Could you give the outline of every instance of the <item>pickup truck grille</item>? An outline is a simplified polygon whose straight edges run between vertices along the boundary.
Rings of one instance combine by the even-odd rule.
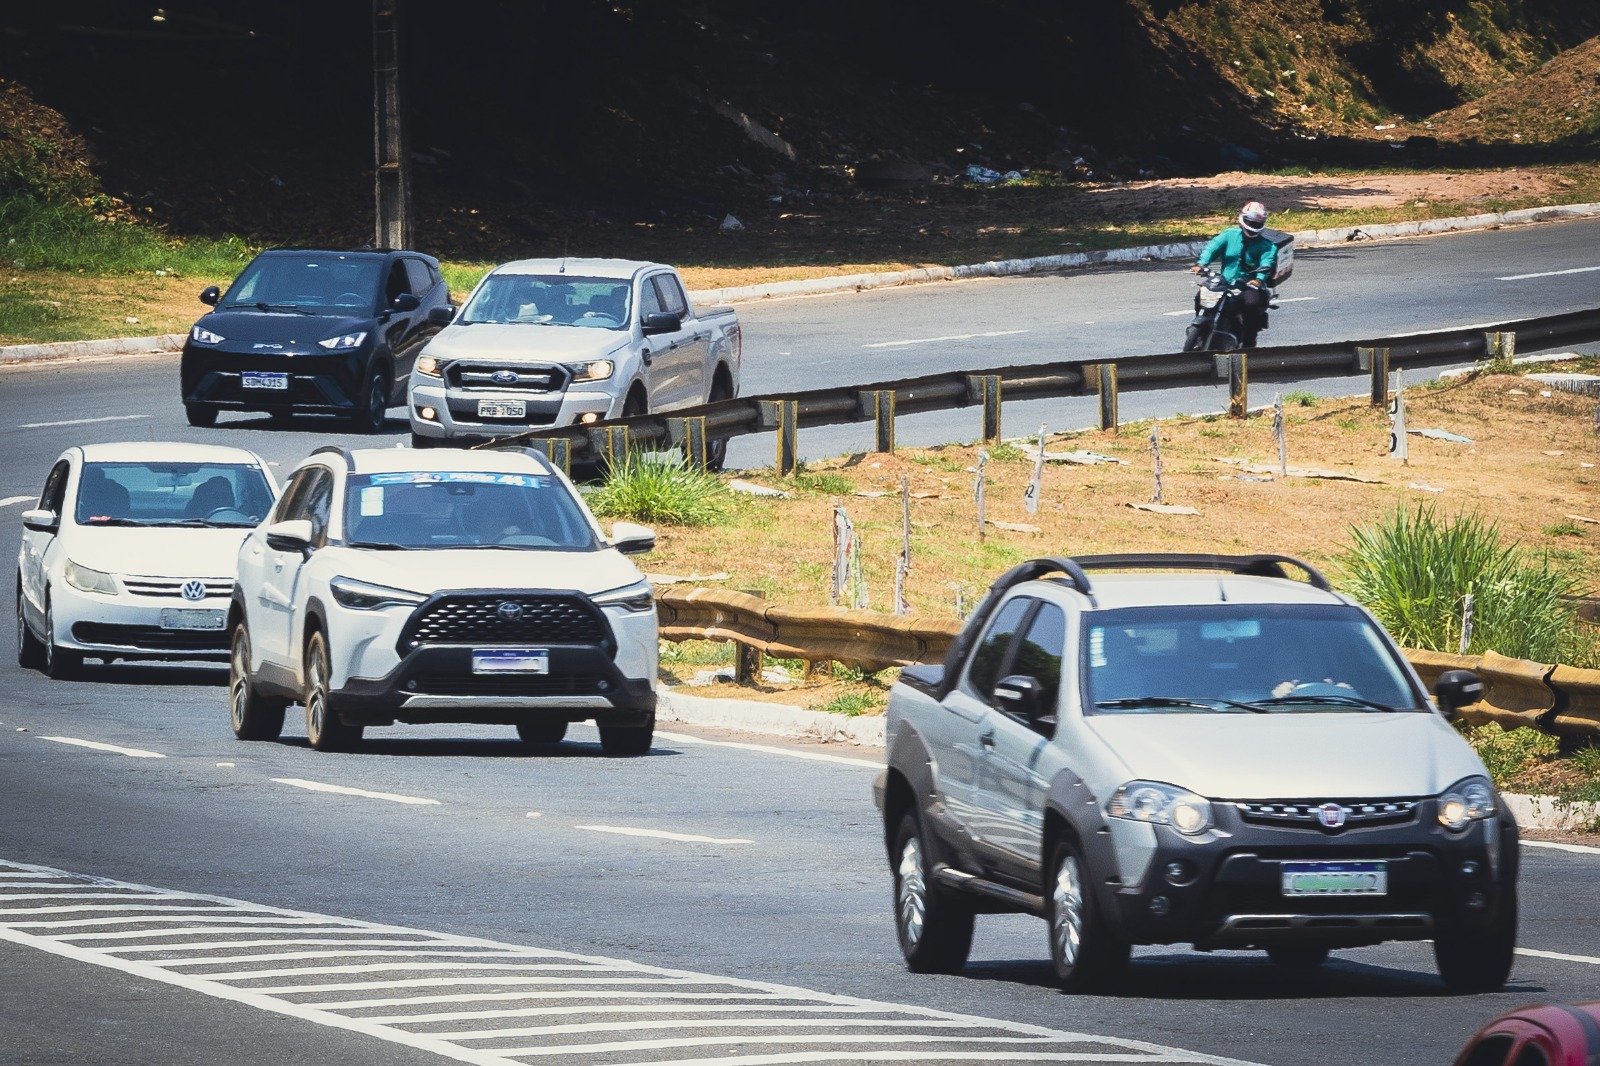
[[[401,635],[401,655],[412,648],[434,644],[510,644],[610,646],[610,630],[597,608],[582,596],[509,592],[442,598],[418,609]]]
[[[453,388],[472,391],[517,392],[545,393],[565,391],[569,376],[563,368],[548,366],[512,366],[459,361],[449,365],[445,370],[446,382]]]
[[[1240,802],[1235,804],[1243,821],[1253,824],[1329,831],[1335,828],[1350,828],[1407,823],[1414,819],[1419,801],[1414,799],[1384,799],[1380,800],[1327,801],[1344,809],[1342,825],[1330,828],[1323,824],[1320,812],[1325,803],[1312,801]]]

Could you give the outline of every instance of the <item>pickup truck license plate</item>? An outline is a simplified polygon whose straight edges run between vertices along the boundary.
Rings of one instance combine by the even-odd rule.
[[[287,372],[261,372],[243,371],[241,375],[241,386],[245,389],[259,389],[285,391],[289,388],[289,376]]]
[[[1314,897],[1383,896],[1387,894],[1387,863],[1383,861],[1339,862],[1297,862],[1287,861],[1280,864],[1282,895],[1286,897]]]
[[[475,649],[472,653],[472,673],[477,674],[524,674],[547,675],[549,671],[549,652],[544,649]]]
[[[478,414],[480,418],[523,418],[526,414],[526,402],[521,400],[510,401],[494,400],[479,400],[478,405]]]
[[[220,631],[225,628],[225,612],[221,610],[167,609],[160,611],[160,627],[166,630],[185,630]]]

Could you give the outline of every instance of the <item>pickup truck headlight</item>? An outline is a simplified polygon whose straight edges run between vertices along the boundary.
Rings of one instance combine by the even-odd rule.
[[[1106,810],[1109,816],[1122,819],[1169,825],[1184,835],[1196,836],[1210,828],[1213,823],[1212,808],[1209,800],[1180,788],[1160,782],[1132,781],[1118,788],[1107,805]]]
[[[366,331],[359,331],[317,341],[318,345],[328,350],[345,350],[357,348],[363,343],[367,335]]]
[[[336,602],[347,608],[357,610],[374,610],[391,606],[418,606],[429,598],[422,594],[345,577],[335,577],[330,582],[330,588]]]
[[[106,595],[117,595],[120,591],[120,586],[115,576],[83,566],[69,559],[64,566],[64,577],[68,584],[81,591]]]
[[[611,378],[615,370],[614,362],[606,358],[583,363],[570,365],[569,369],[572,373],[574,382],[589,382],[605,380]]]
[[[226,338],[200,326],[192,327],[190,336],[195,343],[209,345],[221,344]]]
[[[1439,797],[1438,820],[1446,829],[1456,832],[1464,831],[1472,822],[1493,816],[1496,812],[1493,790],[1488,780],[1482,777],[1471,777],[1458,782]]]
[[[640,582],[593,596],[593,602],[602,607],[619,607],[630,613],[641,613],[651,610],[654,604],[653,592],[647,581]]]
[[[431,356],[420,356],[415,363],[415,369],[421,375],[438,378],[442,376],[442,368],[438,359]]]

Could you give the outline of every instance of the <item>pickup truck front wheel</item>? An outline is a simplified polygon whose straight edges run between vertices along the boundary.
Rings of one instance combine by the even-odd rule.
[[[1059,985],[1066,991],[1078,992],[1101,988],[1125,968],[1130,956],[1130,945],[1114,936],[1101,918],[1091,887],[1087,865],[1078,847],[1070,840],[1062,840],[1055,846],[1046,885],[1046,916],[1049,923],[1051,955]]]
[[[975,924],[975,911],[967,901],[934,882],[930,860],[916,813],[906,812],[896,833],[893,855],[894,894],[897,937],[909,969],[918,973],[957,973],[963,969],[970,953]]]

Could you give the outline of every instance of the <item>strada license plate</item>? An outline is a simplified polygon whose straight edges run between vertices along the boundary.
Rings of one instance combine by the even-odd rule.
[[[1363,861],[1359,862],[1281,862],[1280,867],[1282,895],[1286,897],[1318,897],[1383,896],[1387,894],[1387,863],[1383,861]]]
[[[285,391],[289,388],[289,374],[285,372],[261,372],[243,371],[241,375],[241,386],[245,389],[257,389]]]
[[[526,416],[526,402],[521,400],[510,401],[488,400],[479,400],[478,405],[478,414],[480,418],[522,418]]]
[[[472,653],[472,673],[477,674],[524,674],[545,675],[549,674],[549,652],[544,649],[475,649]]]
[[[220,631],[225,628],[225,612],[221,610],[206,610],[172,609],[161,609],[160,616],[160,627],[167,630],[185,630]]]

